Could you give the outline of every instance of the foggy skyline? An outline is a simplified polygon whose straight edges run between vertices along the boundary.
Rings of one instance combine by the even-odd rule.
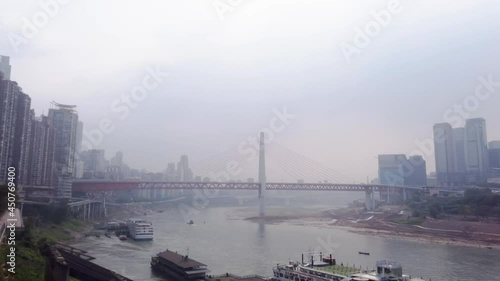
[[[12,76],[32,99],[32,105],[37,115],[47,114],[50,101],[76,105],[85,132],[97,128],[101,120],[108,118],[115,127],[96,148],[105,149],[108,160],[116,151],[124,151],[124,161],[132,167],[160,171],[184,154],[194,163],[238,145],[268,126],[276,111],[285,109],[295,116],[281,133],[276,133],[276,141],[310,158],[360,181],[377,177],[377,154],[411,154],[422,149],[417,144],[432,139],[432,126],[436,123],[458,121],[455,104],[463,104],[481,83],[480,78],[500,81],[498,48],[500,7],[493,1],[469,2],[440,1],[401,1],[401,13],[393,15],[390,23],[348,62],[340,47],[343,42],[352,44],[357,28],[363,29],[374,18],[370,12],[385,9],[390,1],[354,2],[338,1],[254,1],[237,6],[221,20],[211,1],[113,1],[102,3],[95,1],[69,1],[26,43],[13,48],[8,35],[0,38],[0,55],[11,56]],[[30,18],[41,9],[37,1],[14,3],[1,0],[0,32],[22,35],[23,17]],[[500,86],[473,111],[466,111],[468,118],[483,117],[486,121],[489,141],[500,139]],[[125,115],[118,113],[113,103],[132,91],[155,68],[169,74]],[[434,150],[431,154],[421,153],[427,161],[428,172],[434,171]]]

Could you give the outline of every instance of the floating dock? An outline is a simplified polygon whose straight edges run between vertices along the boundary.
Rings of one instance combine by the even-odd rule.
[[[206,265],[204,264],[189,258],[188,255],[184,256],[168,250],[159,253],[154,257],[152,257],[151,264],[152,269],[158,272],[160,272],[168,276],[175,278],[175,280],[184,281],[188,281],[205,280],[206,275],[209,271]]]

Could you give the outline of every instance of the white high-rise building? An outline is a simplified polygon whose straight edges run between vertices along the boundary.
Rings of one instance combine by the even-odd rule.
[[[489,162],[487,142],[487,137],[485,120],[482,118],[475,118],[473,119],[467,119],[465,127],[465,153],[466,159],[467,181],[471,183],[477,182],[486,181],[489,173]]]

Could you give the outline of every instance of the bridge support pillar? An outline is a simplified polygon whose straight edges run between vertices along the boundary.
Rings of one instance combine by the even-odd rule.
[[[85,205],[81,206],[80,207],[80,212],[81,212],[80,214],[83,220],[86,221],[86,209]]]
[[[102,208],[103,212],[103,216],[105,217],[107,216],[106,203],[106,198],[104,193],[103,195]]]
[[[86,221],[87,219],[87,207],[85,203],[83,206],[83,220]]]
[[[89,206],[89,216],[90,220],[93,220],[94,218],[95,209],[94,209],[95,207],[93,203],[90,203]]]
[[[370,188],[366,188],[365,191],[365,207],[367,211],[372,211],[375,209],[374,194],[373,190]]]
[[[87,212],[86,216],[87,214],[87,219],[90,220],[91,220],[91,205],[89,204],[85,204],[86,206]]]

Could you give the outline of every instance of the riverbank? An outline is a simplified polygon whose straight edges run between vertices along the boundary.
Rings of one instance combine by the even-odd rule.
[[[14,246],[16,250],[16,270],[15,274],[8,273],[4,267],[0,280],[13,280],[34,281],[43,280],[45,267],[45,258],[42,253],[46,246],[55,242],[64,243],[82,238],[83,234],[92,228],[92,224],[83,222],[73,218],[68,218],[58,224],[50,222],[27,222],[26,228],[24,232],[19,232],[16,238],[16,245],[10,245],[4,244],[0,245],[0,253],[2,253],[0,260],[1,264],[5,264],[5,259],[10,248]]]
[[[402,206],[392,206],[380,212],[364,212],[358,208],[345,208],[329,210],[309,209],[293,212],[284,208],[268,208],[264,223],[271,224],[287,223],[297,225],[327,228],[339,228],[353,233],[376,236],[394,239],[403,239],[416,241],[496,249],[500,249],[500,222],[493,220],[486,222],[465,221],[455,217],[450,217],[440,220],[429,218],[413,218],[406,212]],[[234,215],[247,220],[258,222],[262,221],[259,217],[251,216],[252,211],[243,209]]]

